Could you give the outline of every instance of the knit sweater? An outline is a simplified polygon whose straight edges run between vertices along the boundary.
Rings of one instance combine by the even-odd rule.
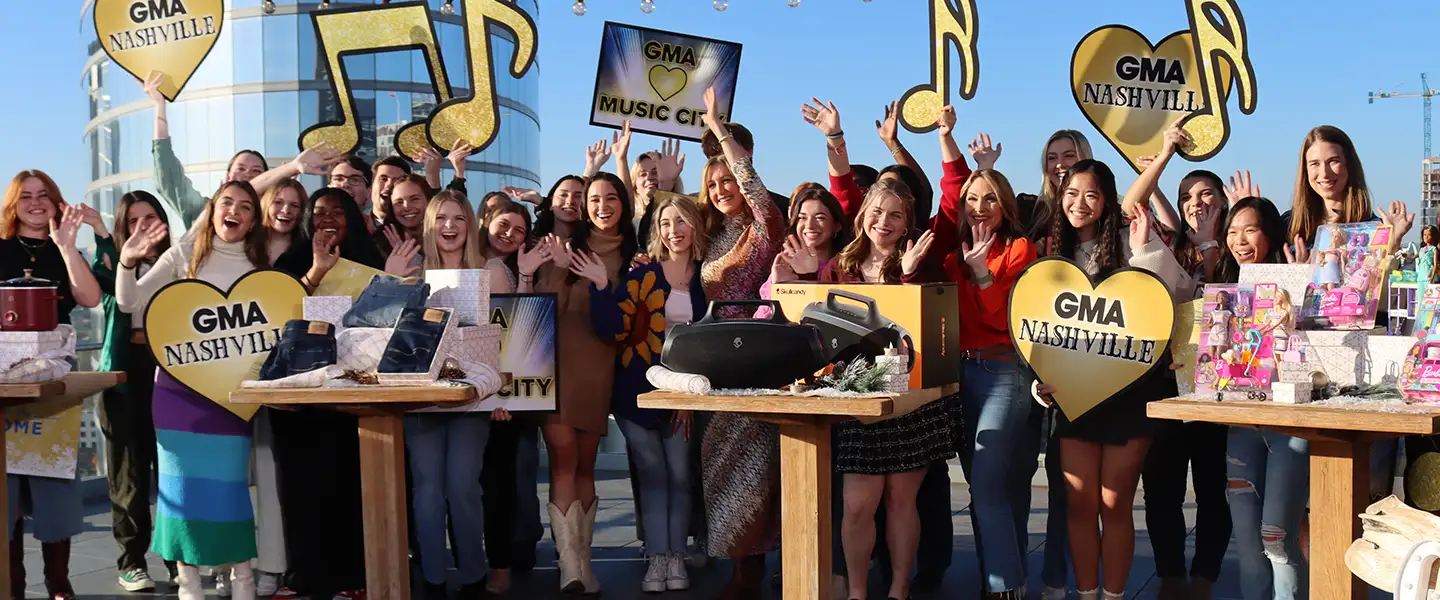
[[[137,280],[135,269],[120,266],[116,281],[116,299],[120,310],[129,313],[144,312],[154,294],[167,284],[177,280],[188,279],[189,262],[192,255],[192,245],[183,244],[173,246],[162,255],[145,275]],[[222,241],[218,236],[213,241],[211,253],[194,278],[211,284],[222,290],[227,290],[240,278],[259,267],[251,263],[243,241],[231,243]]]
[[[732,169],[751,214],[725,217],[721,231],[710,240],[701,269],[705,295],[711,300],[734,300],[755,298],[761,286],[769,276],[769,270],[784,238],[784,218],[755,171],[750,157],[744,157],[731,164]]]

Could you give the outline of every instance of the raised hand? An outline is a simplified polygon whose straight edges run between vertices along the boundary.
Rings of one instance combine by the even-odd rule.
[[[685,154],[679,152],[681,141],[672,139],[662,140],[662,147],[660,153],[660,158],[657,162],[656,168],[661,189],[673,189],[673,185],[683,170],[685,163]]]
[[[968,147],[969,152],[976,163],[977,170],[993,169],[1002,152],[1002,144],[991,144],[991,139],[988,133],[980,132],[972,141]]]
[[[1153,225],[1153,220],[1148,209],[1141,208],[1134,211],[1135,215],[1130,224],[1130,228],[1129,241],[1132,253],[1138,255],[1149,241]]]
[[[537,240],[534,247],[528,250],[522,245],[518,252],[517,259],[517,266],[520,275],[531,276],[544,264],[551,261],[553,250],[548,237]]]
[[[457,139],[453,147],[446,157],[455,171],[456,177],[463,178],[466,170],[466,161],[473,153],[473,147],[462,140]]]
[[[927,230],[919,236],[918,240],[912,240],[908,242],[904,253],[901,259],[902,271],[904,275],[913,275],[918,269],[921,262],[925,256],[933,242],[934,235],[931,231]]]
[[[1284,256],[1289,264],[1305,264],[1309,263],[1310,253],[1302,237],[1297,235],[1293,242],[1293,251],[1291,245],[1285,245],[1283,248]]]
[[[588,176],[599,172],[602,167],[609,161],[611,155],[609,151],[609,146],[606,140],[602,139],[586,148],[586,165],[585,174]]]
[[[133,268],[139,261],[148,257],[162,241],[169,236],[168,227],[164,224],[157,221],[147,225],[143,224],[127,238],[120,251],[120,262],[122,266],[127,265]]]
[[[385,271],[390,274],[405,277],[411,276],[420,270],[420,266],[412,266],[413,259],[417,256],[420,250],[419,242],[412,239],[407,239],[393,249],[386,261]]]
[[[439,170],[444,160],[444,156],[439,153],[438,151],[427,144],[423,146],[420,152],[420,160],[424,173],[432,173],[438,176]]]
[[[52,220],[50,224],[50,238],[61,250],[74,250],[78,229],[83,223],[85,215],[84,210],[77,206],[65,206],[58,223]]]
[[[328,273],[337,263],[339,259],[336,240],[338,233],[321,231],[316,233],[312,242],[312,250],[313,266],[321,273]]]
[[[1220,211],[1203,203],[1198,203],[1195,209],[1195,222],[1192,230],[1187,234],[1191,242],[1197,246],[1215,240],[1216,234],[1216,227]],[[1149,212],[1143,209],[1136,212]]]
[[[334,151],[327,143],[321,143],[304,150],[291,161],[299,174],[312,175],[324,175],[330,167],[345,160],[346,154]]]
[[[537,190],[512,186],[503,186],[502,191],[513,199],[518,202],[523,202],[538,206],[543,200]]]
[[[1383,222],[1389,225],[1393,228],[1392,235],[1392,239],[1398,241],[1406,235],[1413,226],[1415,215],[1408,213],[1407,205],[1403,202],[1397,201],[1392,201],[1388,211],[1382,212],[1381,217]]]
[[[1168,155],[1175,153],[1178,150],[1194,146],[1193,138],[1188,132],[1184,130],[1181,124],[1187,117],[1181,117],[1174,122],[1163,134],[1163,138],[1162,153]]]
[[[792,234],[783,241],[783,248],[781,254],[785,256],[785,261],[795,274],[811,274],[819,271],[819,260],[817,251],[813,248],[808,247],[797,236]]]
[[[167,101],[163,94],[159,91],[159,87],[163,82],[165,78],[165,74],[158,71],[153,71],[142,82],[144,94],[156,105],[164,105]]]
[[[727,134],[727,130],[724,126],[724,121],[718,113],[716,93],[714,87],[709,87],[703,95],[705,111],[702,119],[707,128],[716,136],[717,140],[723,137]]]
[[[816,98],[812,97],[813,106],[809,103],[804,103],[801,108],[802,118],[808,123],[815,127],[826,136],[834,136],[842,133],[839,111],[833,103],[825,103]]]
[[[612,139],[610,150],[611,155],[615,156],[619,160],[628,156],[632,135],[630,120],[627,119],[623,121],[622,130],[615,132]]]
[[[1225,192],[1230,206],[1232,207],[1241,200],[1248,197],[1261,197],[1261,191],[1258,185],[1254,183],[1248,170],[1244,171],[1237,170],[1235,174],[1229,178],[1229,184],[1225,188]]]
[[[97,236],[101,238],[106,238],[110,237],[110,233],[103,221],[103,218],[100,212],[82,203],[78,206],[82,212],[82,222],[92,228]]]
[[[588,280],[598,289],[608,288],[609,278],[605,265],[598,255],[575,250],[567,244],[566,249],[570,256],[570,263],[569,270],[576,275]]]
[[[971,269],[976,274],[988,272],[988,266],[986,260],[996,238],[993,226],[987,221],[971,227],[971,234],[972,242],[962,243],[962,256],[964,261]]]
[[[382,232],[392,250],[399,248],[405,240],[396,228],[394,224],[385,226],[382,230]]]
[[[568,270],[571,262],[571,254],[567,251],[569,243],[554,234],[550,234],[547,238],[549,244],[551,248],[552,262],[558,268],[564,270]]]
[[[956,115],[953,105],[946,105],[941,110],[940,116],[936,122],[939,134],[942,137],[950,136],[956,123]]]
[[[899,145],[898,136],[898,103],[893,101],[886,105],[884,111],[884,119],[876,121],[877,134],[888,149],[894,149]]]

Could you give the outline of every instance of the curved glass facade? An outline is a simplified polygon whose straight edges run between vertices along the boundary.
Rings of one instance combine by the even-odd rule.
[[[325,71],[325,59],[317,54],[316,37],[309,13],[317,3],[277,0],[274,14],[264,14],[261,0],[230,0],[222,35],[177,100],[168,107],[168,123],[174,151],[197,189],[205,193],[218,187],[230,158],[241,148],[260,151],[272,168],[295,157],[300,131],[339,110]],[[90,181],[83,200],[110,218],[115,201],[130,190],[154,190],[152,149],[154,111],[137,80],[110,60],[92,39],[85,81],[90,93],[90,118],[83,134],[90,151]],[[357,154],[368,161],[389,154],[396,125],[426,116],[435,103],[430,76],[419,50],[348,56],[343,63],[353,87],[363,140]],[[505,185],[539,188],[539,63],[535,64],[522,80],[513,79],[504,68],[495,69],[501,124],[493,144],[469,159],[466,177],[474,201]],[[439,10],[444,0],[428,0],[454,95],[467,96],[471,79],[465,69],[462,2],[455,2],[455,15],[443,15]],[[490,30],[495,64],[508,64],[514,53],[513,37],[496,26]],[[517,0],[517,4],[539,21],[537,0]],[[312,191],[323,184],[319,177],[305,176],[301,181]],[[447,161],[442,177],[447,183],[453,174]],[[352,3],[336,1],[334,7]]]

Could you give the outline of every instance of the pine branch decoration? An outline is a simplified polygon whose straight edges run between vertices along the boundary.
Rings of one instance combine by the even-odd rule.
[[[882,366],[872,364],[864,358],[860,358],[846,365],[843,370],[838,373],[832,371],[817,381],[816,387],[823,388],[832,388],[842,392],[865,393],[880,391],[884,386],[887,374],[886,369]]]

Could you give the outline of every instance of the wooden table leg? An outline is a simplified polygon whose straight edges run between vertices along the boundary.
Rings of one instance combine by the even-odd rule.
[[[1344,553],[1363,532],[1357,515],[1369,505],[1370,442],[1326,441],[1312,440],[1310,444],[1311,465],[1310,542],[1309,590],[1312,598],[1319,600],[1365,600],[1369,594],[1369,586],[1351,573],[1345,562]]]
[[[5,413],[4,427],[0,427],[0,509],[5,509],[8,516],[8,486],[6,446],[7,442],[5,437],[8,426],[8,413]],[[0,589],[9,594],[11,582],[9,568],[9,555],[10,543],[0,544]],[[7,529],[13,528],[14,523],[7,524]],[[16,532],[11,529],[10,534],[15,536]]]
[[[829,600],[832,580],[831,531],[831,449],[828,423],[818,419],[811,423],[780,424],[781,445],[782,553],[783,588],[782,595],[783,600]]]
[[[368,597],[377,600],[410,600],[410,578],[408,554],[409,541],[405,488],[403,420],[401,414],[359,415],[359,436],[363,507],[366,580]]]

